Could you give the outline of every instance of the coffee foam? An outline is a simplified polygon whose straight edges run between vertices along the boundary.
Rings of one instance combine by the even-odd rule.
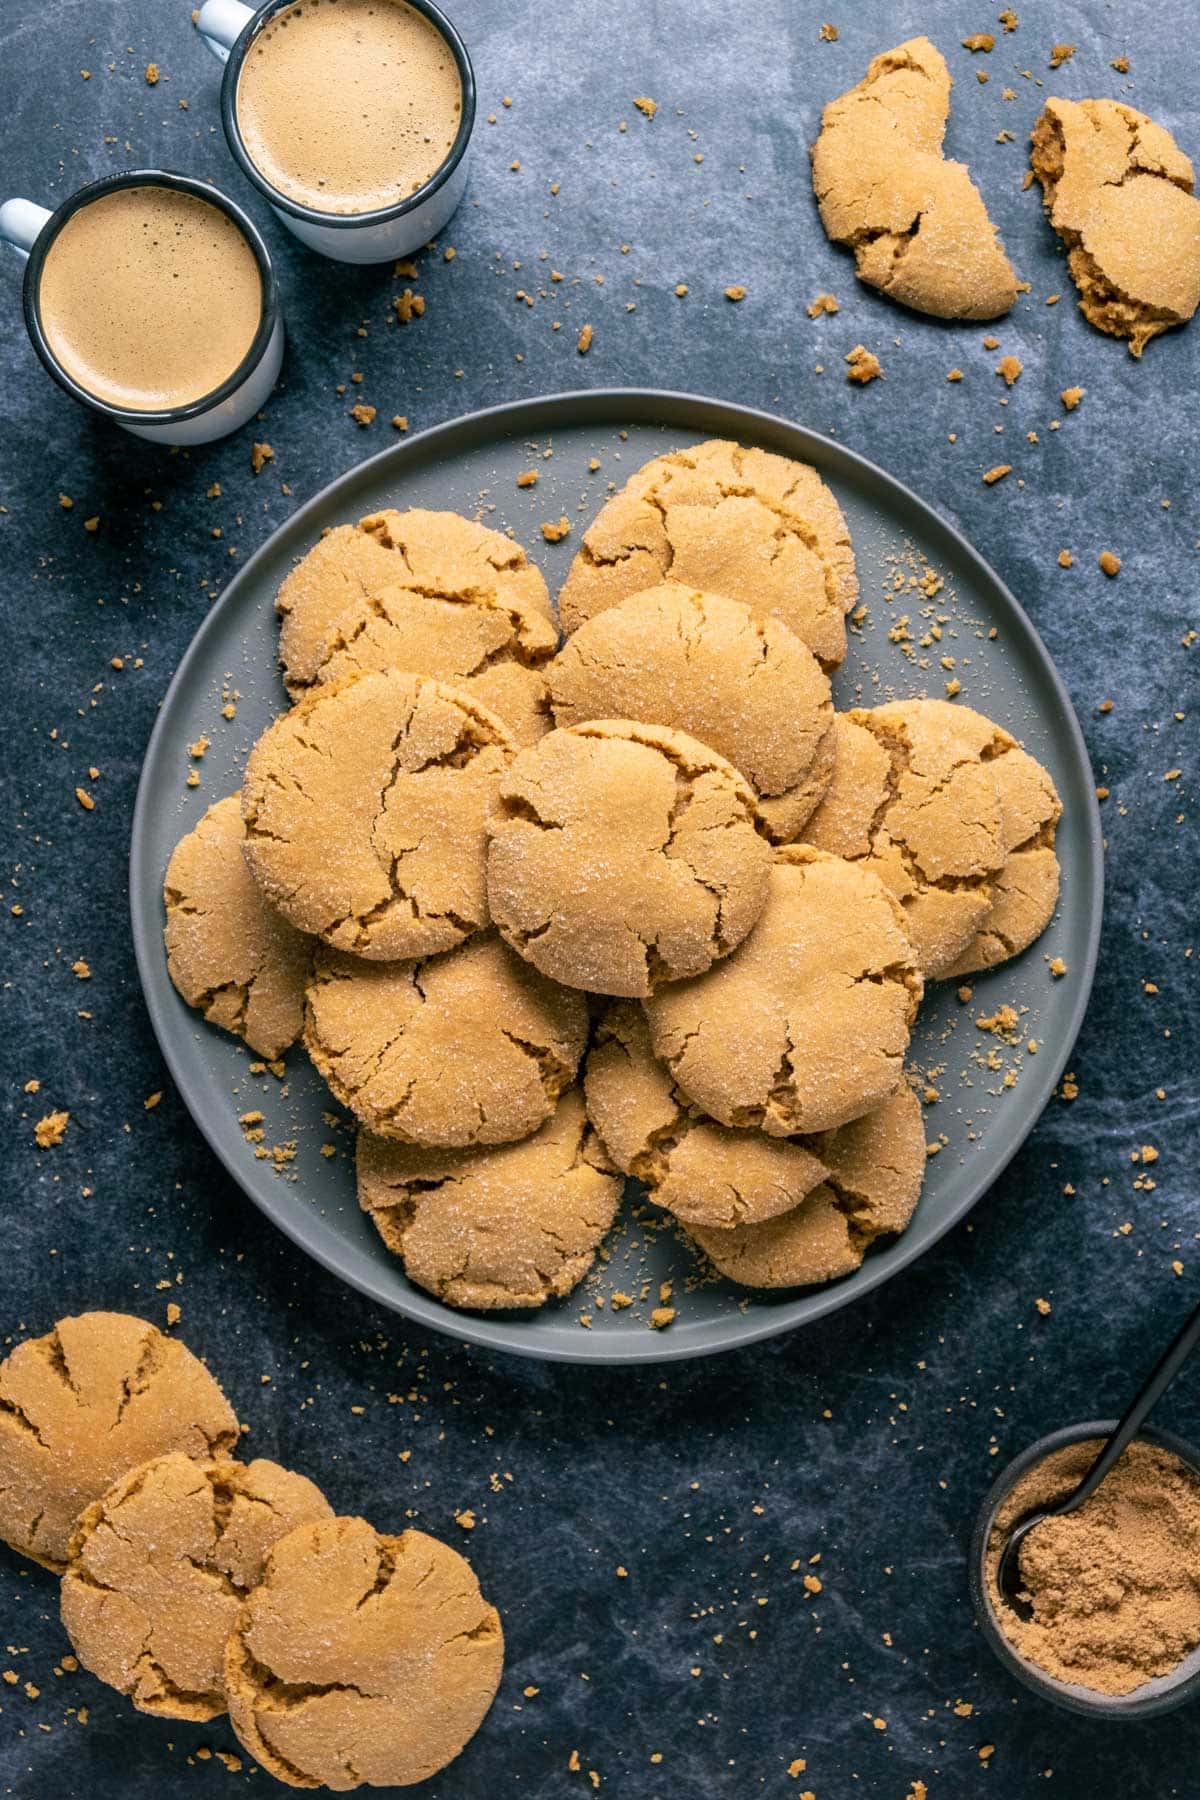
[[[288,198],[319,211],[341,214],[365,213],[396,205],[426,184],[442,165],[453,146],[462,119],[462,86],[452,48],[430,22],[402,0],[300,0],[271,19],[248,50],[239,76],[236,101],[237,120],[246,152],[268,182]]]
[[[253,251],[236,223],[217,207],[187,192],[144,184],[121,189],[86,203],[67,219],[49,247],[39,278],[38,305],[43,331],[54,357],[75,381],[100,400],[135,411],[156,411],[187,405],[213,392],[239,367],[253,343],[263,312],[262,280]]]

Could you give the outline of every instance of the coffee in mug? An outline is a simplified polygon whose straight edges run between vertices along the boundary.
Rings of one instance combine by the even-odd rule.
[[[59,227],[41,263],[35,298],[42,331],[53,358],[75,383],[106,406],[146,413],[191,406],[222,387],[246,360],[258,332],[264,309],[263,283],[254,251],[231,216],[199,196],[170,186],[123,186],[84,203]]]
[[[235,106],[238,129],[247,155],[271,188],[300,205],[324,213],[356,215],[394,207],[427,185],[450,156],[463,118],[463,88],[454,51],[431,21],[404,0],[297,0],[269,17],[245,53],[237,83]]]

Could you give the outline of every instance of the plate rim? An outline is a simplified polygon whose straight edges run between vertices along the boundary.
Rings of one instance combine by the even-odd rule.
[[[520,435],[522,418],[535,414],[540,423],[524,428],[526,436],[545,436],[547,411],[576,424],[626,408],[627,423],[639,418],[670,425],[675,412],[706,409],[745,426],[751,441],[779,428],[818,450],[826,468],[840,464],[884,488],[950,539],[978,577],[998,591],[1028,636],[1061,710],[1076,760],[1090,772],[1091,758],[1068,689],[1030,615],[997,572],[954,523],[897,477],[837,439],[762,408],[680,390],[639,387],[603,387],[571,390],[499,403],[442,421],[372,454],[335,477],[274,528],[233,576],[192,635],[160,701],[142,759],[131,825],[128,868],[130,922],[142,999],[161,1055],[195,1126],[239,1190],[297,1247],[347,1286],[390,1312],[466,1344],[541,1361],[607,1367],[653,1365],[727,1353],[808,1326],[858,1301],[929,1252],[968,1215],[1004,1172],[1041,1120],[1075,1047],[1093,988],[1103,924],[1104,886],[1103,828],[1093,783],[1088,785],[1083,862],[1075,879],[1087,879],[1087,945],[1059,1051],[1039,1065],[1039,1088],[1044,1091],[1031,1118],[1003,1147],[985,1175],[968,1177],[960,1197],[928,1238],[905,1254],[902,1234],[891,1261],[870,1257],[847,1279],[803,1294],[805,1317],[792,1317],[792,1303],[783,1302],[752,1323],[746,1314],[731,1317],[717,1336],[695,1345],[668,1333],[648,1333],[645,1349],[604,1349],[604,1338],[582,1333],[579,1347],[521,1339],[522,1324],[503,1312],[492,1315],[457,1311],[414,1289],[402,1298],[348,1271],[307,1237],[302,1215],[251,1190],[234,1155],[218,1139],[192,1101],[182,1059],[160,1017],[150,970],[162,956],[162,925],[150,929],[145,902],[146,875],[160,893],[162,871],[150,869],[147,842],[152,801],[150,770],[166,737],[173,701],[228,612],[285,535],[299,536],[311,514],[329,509],[370,470],[409,462],[438,441],[469,428],[482,433]],[[741,435],[725,426],[718,435]]]

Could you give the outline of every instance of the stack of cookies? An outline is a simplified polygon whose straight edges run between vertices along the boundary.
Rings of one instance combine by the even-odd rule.
[[[875,1238],[903,1230],[917,1203],[926,1157],[920,1109],[903,1067],[925,983],[988,968],[1026,948],[1050,920],[1058,895],[1057,796],[1049,776],[1004,729],[964,706],[922,698],[837,714],[831,688],[858,591],[849,532],[835,498],[807,465],[719,440],[654,459],[608,501],[586,532],[559,598],[563,646],[543,579],[514,540],[450,513],[380,513],[331,532],[292,570],[278,597],[284,679],[294,702],[250,752],[240,795],[219,802],[175,851],[166,875],[168,965],[183,997],[270,1059],[300,1035],[316,1067],[359,1124],[359,1198],[412,1280],[454,1307],[527,1309],[568,1293],[585,1275],[617,1213],[622,1175],[638,1178],[724,1277],[757,1288],[827,1281],[854,1270]]]
[[[239,1741],[262,1766],[287,1785],[332,1788],[405,1785],[425,1778],[456,1757],[483,1720],[498,1687],[503,1661],[502,1627],[463,1557],[417,1529],[384,1537],[362,1518],[338,1517],[313,1482],[266,1459],[234,1460],[241,1427],[212,1375],[183,1345],[134,1316],[97,1312],[61,1320],[47,1336],[20,1343],[0,1366],[0,1538],[61,1576],[62,1619],[80,1662],[142,1711],[161,1717],[204,1722],[227,1711]]]

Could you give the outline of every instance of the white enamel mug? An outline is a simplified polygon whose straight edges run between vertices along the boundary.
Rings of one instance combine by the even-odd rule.
[[[210,183],[168,171],[139,170],[101,179],[76,191],[53,212],[26,199],[12,198],[0,205],[0,241],[7,242],[25,261],[23,300],[26,327],[37,354],[53,379],[75,399],[139,437],[168,446],[193,446],[216,440],[240,428],[262,409],[279,374],[284,346],[284,329],[276,281],[264,241],[247,215]],[[154,412],[120,407],[93,395],[65,370],[54,355],[42,325],[39,298],[40,277],[46,254],[62,226],[82,207],[115,191],[138,186],[165,187],[188,193],[220,209],[237,225],[255,256],[262,286],[262,314],[257,332],[242,362],[217,389],[186,405]]]
[[[440,233],[460,203],[465,189],[476,99],[473,69],[465,45],[452,24],[431,0],[405,0],[414,10],[420,12],[445,40],[455,58],[462,90],[462,110],[456,138],[443,164],[423,187],[391,207],[355,214],[323,212],[293,200],[269,182],[248,155],[237,121],[237,88],[245,55],[269,19],[295,0],[268,0],[256,10],[236,0],[203,0],[196,26],[211,50],[226,65],[221,90],[221,116],[229,148],[245,175],[267,198],[284,225],[307,246],[334,260],[367,265],[412,255]]]

